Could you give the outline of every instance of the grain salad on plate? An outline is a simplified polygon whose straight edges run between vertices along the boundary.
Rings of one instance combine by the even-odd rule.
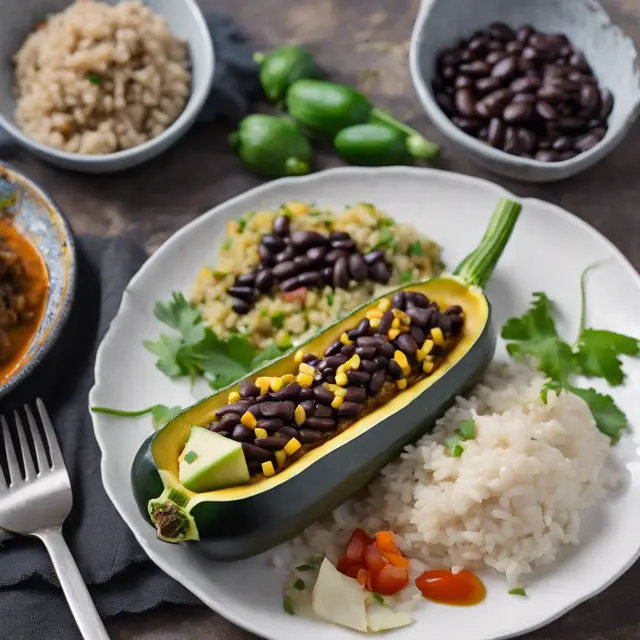
[[[298,343],[368,300],[405,283],[423,280],[437,274],[441,268],[439,246],[410,225],[398,223],[370,204],[356,204],[338,212],[298,202],[292,202],[272,211],[256,211],[229,222],[218,260],[214,265],[202,269],[191,291],[191,301],[199,307],[206,321],[222,339],[234,332],[245,334],[255,347],[264,348],[272,344],[285,348]],[[314,232],[319,235],[315,239],[295,235],[301,232]]]
[[[66,152],[85,154],[108,154],[137,146],[160,135],[180,116],[189,97],[191,78],[188,46],[173,34],[164,18],[138,0],[125,0],[113,5],[93,0],[77,0],[66,9],[45,19],[27,39],[14,57],[15,68],[16,120],[24,132],[38,142]]]

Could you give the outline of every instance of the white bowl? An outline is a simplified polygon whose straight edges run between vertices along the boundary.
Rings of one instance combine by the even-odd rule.
[[[423,0],[413,31],[410,54],[410,65],[412,80],[428,116],[441,133],[455,146],[489,169],[509,177],[530,182],[546,182],[567,178],[597,163],[619,144],[640,113],[640,74],[636,65],[637,52],[633,41],[611,22],[603,8],[594,0],[485,0],[474,2],[471,10],[469,0]],[[467,134],[454,125],[435,100],[431,86],[437,53],[443,49],[454,46],[459,39],[470,37],[474,31],[484,28],[497,21],[504,22],[514,27],[529,24],[544,32],[564,32],[577,47],[583,50],[597,77],[601,87],[609,89],[614,94],[615,104],[609,120],[609,129],[604,139],[590,150],[566,161],[550,163],[515,156],[494,148]]]
[[[204,18],[195,0],[144,0],[144,4],[165,17],[173,34],[187,41],[191,60],[192,85],[189,99],[182,113],[161,135],[138,146],[111,154],[97,155],[78,154],[61,151],[38,142],[23,133],[14,118],[16,102],[13,90],[13,80],[14,74],[12,56],[18,51],[25,39],[48,14],[57,13],[68,7],[73,0],[21,0],[17,2],[0,3],[0,124],[15,142],[25,147],[48,162],[66,169],[90,173],[105,173],[118,171],[138,165],[151,159],[167,149],[186,133],[196,118],[209,94],[214,75],[215,60],[212,40]],[[119,0],[102,0],[116,5]]]

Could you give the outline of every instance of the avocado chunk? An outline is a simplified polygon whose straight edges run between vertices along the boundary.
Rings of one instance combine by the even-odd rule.
[[[242,484],[249,482],[250,476],[241,444],[202,427],[192,425],[189,436],[179,462],[179,480],[184,487],[195,492],[205,492]]]

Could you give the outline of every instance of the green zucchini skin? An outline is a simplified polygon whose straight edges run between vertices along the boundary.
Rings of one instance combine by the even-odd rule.
[[[407,134],[385,125],[373,123],[365,123],[346,128],[339,132],[334,141],[334,147],[340,157],[351,164],[365,166],[385,166],[410,164],[413,159],[406,146]]]
[[[259,78],[266,97],[274,102],[283,100],[289,87],[297,80],[304,79],[321,78],[323,74],[310,53],[301,47],[294,45],[290,46],[283,46],[266,55],[261,63]]]
[[[372,428],[316,461],[303,471],[269,490],[246,498],[227,502],[201,502],[191,509],[201,540],[191,546],[193,550],[217,561],[233,561],[256,555],[292,538],[320,517],[328,514],[373,480],[382,468],[399,454],[404,447],[432,429],[436,421],[453,403],[456,397],[469,391],[479,380],[493,358],[497,340],[489,305],[489,317],[477,340],[455,365],[421,394],[395,413],[384,419]],[[150,524],[147,503],[162,493],[163,486],[151,452],[152,436],[144,443],[134,461],[131,474],[133,492],[141,514]]]

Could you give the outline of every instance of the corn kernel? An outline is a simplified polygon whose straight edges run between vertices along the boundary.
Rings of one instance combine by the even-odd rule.
[[[295,354],[294,357],[294,362],[298,364],[302,363],[305,353],[303,349],[298,349]]]
[[[300,386],[305,387],[309,387],[313,384],[314,378],[312,375],[303,372],[297,375],[296,380]]]
[[[407,380],[403,378],[404,379],[401,379],[396,381],[396,385],[399,390],[403,390],[406,389],[407,385]]]
[[[306,418],[306,412],[303,406],[298,405],[294,412],[294,420],[297,425],[300,426],[305,422]]]
[[[425,355],[426,357],[432,351],[434,344],[432,340],[428,339],[426,339],[423,344],[421,349]]]
[[[306,373],[313,376],[315,373],[315,368],[305,363],[301,363],[299,366],[299,372],[304,373]]]
[[[393,328],[388,331],[387,335],[390,340],[393,340],[398,337],[399,334],[401,333],[399,329]]]
[[[290,456],[292,455],[301,448],[301,444],[296,438],[292,438],[292,439],[288,441],[284,448],[285,453]]]
[[[428,374],[432,372],[434,367],[434,363],[426,359],[423,363],[423,371]]]
[[[370,327],[375,330],[376,329],[378,329],[380,324],[381,320],[380,318],[374,318],[370,320]]]
[[[399,318],[394,318],[392,322],[391,327],[396,329],[400,328],[401,324],[401,322]]]
[[[391,300],[387,298],[381,300],[378,305],[378,309],[384,313],[384,312],[388,311],[391,307]]]
[[[256,427],[254,430],[255,437],[258,438],[264,438],[268,437],[268,433],[265,429]]]
[[[393,358],[398,365],[403,369],[409,366],[408,360],[405,354],[401,350],[396,350],[394,353]]]
[[[267,377],[261,377],[263,376],[256,378],[255,383],[258,387],[262,387],[267,386],[265,387],[270,388],[271,378]]]
[[[343,387],[347,385],[348,383],[348,378],[345,372],[338,372],[340,373],[336,373],[336,384]]]
[[[353,343],[348,336],[346,332],[341,335],[340,340],[340,341],[343,345],[348,346],[352,345]]]
[[[236,391],[233,391],[229,393],[228,400],[228,404],[232,404],[240,400],[241,398],[240,394]]]
[[[355,370],[359,369],[361,362],[360,356],[356,354],[354,354],[345,364],[345,369],[351,370]]]
[[[302,202],[297,201],[294,201],[287,203],[286,208],[290,211],[295,215],[303,215],[309,211],[309,206]]]
[[[442,331],[439,327],[434,327],[436,328],[431,329],[431,337],[435,345],[440,346],[444,346],[444,337]]]
[[[270,383],[270,387],[273,392],[276,392],[280,390],[284,385],[282,378],[276,377],[272,377]]]
[[[287,385],[291,383],[295,380],[295,376],[294,375],[289,373],[290,374],[284,374],[281,378],[283,385]]]
[[[425,359],[426,355],[422,349],[418,349],[416,352],[416,358],[418,362],[422,362]]]
[[[336,390],[334,391],[335,395],[340,397],[344,399],[346,396],[347,391],[346,390],[345,388],[338,386]]]
[[[286,462],[287,455],[285,451],[283,450],[279,450],[275,452],[276,461],[278,469],[282,469],[285,466]]]
[[[403,313],[403,314],[399,319],[403,326],[407,326],[408,327],[410,326],[412,321],[410,317]]]
[[[275,471],[274,466],[272,461],[266,461],[268,462],[263,462],[261,466],[262,470],[263,473],[265,477],[271,477],[275,475]]]
[[[256,418],[250,411],[246,411],[242,416],[240,421],[242,425],[250,429],[255,429],[257,422]]]
[[[331,407],[335,409],[337,409],[341,406],[344,401],[344,400],[341,396],[336,395],[331,403]]]
[[[366,318],[370,320],[375,319],[381,319],[383,315],[383,312],[379,309],[373,309],[366,312]]]

